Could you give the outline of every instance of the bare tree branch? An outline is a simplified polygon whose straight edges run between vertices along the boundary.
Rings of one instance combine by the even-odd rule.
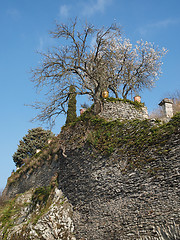
[[[77,95],[90,95],[95,103],[95,112],[98,113],[101,109],[101,95],[103,90],[109,90],[117,97],[120,92],[123,98],[127,98],[129,93],[143,90],[145,88],[151,88],[154,84],[161,72],[161,59],[166,52],[165,49],[160,50],[156,48],[150,43],[140,41],[133,47],[129,40],[121,37],[121,28],[115,24],[107,28],[103,27],[97,30],[92,24],[86,24],[80,27],[77,18],[69,24],[56,24],[56,29],[49,34],[60,42],[60,46],[48,51],[47,53],[41,53],[42,59],[41,63],[36,69],[32,70],[32,80],[36,88],[45,91],[48,98],[47,103],[35,103],[34,107],[40,110],[40,114],[35,118],[42,121],[54,121],[55,117],[67,111],[67,103],[69,99],[69,87],[74,84]],[[63,42],[67,42],[65,46],[61,46]]]

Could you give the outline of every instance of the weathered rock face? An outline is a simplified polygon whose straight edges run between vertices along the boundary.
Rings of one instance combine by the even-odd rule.
[[[135,119],[139,119],[143,120],[148,118],[148,116],[147,107],[138,107],[132,104],[132,103],[120,101],[112,102],[105,101],[103,105],[103,111],[98,115],[108,120],[114,120],[118,119],[125,120],[129,119],[130,120]]]
[[[121,149],[115,148],[112,154],[104,155],[96,150],[86,139],[87,129],[84,129],[80,124],[75,126],[78,133],[82,130],[80,135],[76,134],[74,130],[70,131],[68,129],[65,135],[60,135],[61,144],[55,148],[51,159],[43,160],[43,165],[29,173],[30,169],[20,175],[18,181],[13,182],[7,186],[4,193],[8,196],[12,197],[33,187],[49,185],[52,177],[57,173],[58,175],[58,187],[67,198],[73,209],[72,219],[74,226],[74,231],[76,239],[99,240],[116,240],[147,239],[159,239],[155,228],[164,224],[170,226],[174,222],[178,225],[180,221],[179,216],[180,203],[179,200],[179,171],[180,149],[180,130],[178,126],[174,132],[168,136],[162,132],[163,136],[160,143],[155,141],[150,143],[151,147],[142,147],[138,153],[134,150],[127,151],[125,142]],[[45,234],[47,225],[43,225],[44,220],[55,214],[53,209],[57,210],[56,201],[54,201],[54,208],[39,221],[38,229]],[[62,219],[58,215],[56,221],[49,225],[48,231],[46,237],[54,229],[54,225],[58,226]],[[65,142],[70,144],[66,144],[65,151],[62,146]],[[142,131],[142,129],[137,128],[136,131]],[[39,154],[39,158],[45,158]],[[60,238],[48,238],[51,239],[62,239]],[[134,149],[137,147],[134,142]]]
[[[76,240],[73,233],[74,227],[72,220],[72,206],[68,203],[67,198],[63,197],[62,191],[55,188],[50,200],[48,204],[45,204],[49,207],[37,204],[35,207],[32,198],[34,190],[32,189],[17,197],[13,202],[13,209],[15,209],[15,212],[13,216],[9,208],[9,215],[12,215],[11,219],[7,217],[8,222],[4,226],[3,230],[0,230],[0,239],[16,240],[23,239],[27,239],[38,240],[36,239],[53,240],[59,239],[66,240]],[[9,224],[13,225],[12,227],[6,228]],[[7,205],[10,209],[11,204]]]
[[[102,158],[102,156],[90,157],[90,152],[84,149],[70,154],[72,160],[64,159],[63,166],[59,175],[59,186],[67,197],[74,207],[74,219],[76,230],[76,235],[78,239],[84,238],[87,239],[137,239],[144,236],[157,237],[155,227],[165,222],[170,225],[173,221],[179,222],[179,203],[178,190],[179,186],[178,175],[180,150],[179,145],[179,137],[173,137],[174,144],[170,146],[171,150],[167,156],[150,155],[157,160],[153,163],[140,170],[136,169],[123,174],[122,170],[126,164],[128,157],[114,153],[110,158]],[[158,174],[155,173],[149,174],[149,168],[156,172],[159,168]]]

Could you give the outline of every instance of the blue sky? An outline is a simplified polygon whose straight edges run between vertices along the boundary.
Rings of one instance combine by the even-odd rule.
[[[29,129],[40,126],[38,122],[32,123],[29,121],[37,114],[34,110],[23,105],[33,103],[37,98],[36,92],[30,80],[31,75],[30,70],[37,65],[40,60],[40,56],[35,52],[40,51],[46,51],[47,48],[53,46],[54,40],[49,37],[49,31],[54,29],[55,21],[62,22],[67,22],[69,18],[79,17],[82,22],[86,20],[99,27],[103,26],[107,26],[114,22],[120,24],[125,36],[130,39],[132,43],[142,39],[153,43],[161,48],[164,47],[169,50],[168,54],[164,57],[162,69],[163,73],[157,83],[155,88],[150,91],[145,91],[141,94],[143,103],[144,101],[149,112],[156,108],[161,99],[180,88],[180,79],[179,75],[180,63],[180,0],[75,0],[7,0],[1,1],[0,12],[0,71],[1,75],[0,98],[0,107],[1,111],[0,126],[1,137],[0,138],[0,146],[1,150],[0,159],[0,189],[4,188],[7,180],[15,166],[12,159],[13,153],[17,150],[17,146],[19,142]],[[64,123],[65,117],[61,116],[58,120],[53,132],[57,135]]]

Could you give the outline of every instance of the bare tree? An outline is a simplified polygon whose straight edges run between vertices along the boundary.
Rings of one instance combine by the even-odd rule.
[[[171,93],[166,94],[165,97],[165,98],[167,97],[173,100],[173,106],[172,104],[173,110],[173,114],[175,114],[179,112],[180,112],[180,90],[177,90]],[[152,112],[151,111],[150,118],[160,119],[164,119],[164,112],[162,108],[163,107],[159,107],[156,109]]]
[[[173,113],[176,114],[178,112],[180,112],[180,90],[178,90],[174,91],[174,92],[169,94],[169,97],[173,99]]]
[[[159,50],[149,43],[141,41],[132,49],[132,45],[128,39],[123,39],[121,35],[121,28],[114,24],[107,28],[103,27],[99,29],[90,24],[86,24],[80,27],[76,19],[68,24],[57,24],[55,30],[50,33],[52,37],[58,40],[64,40],[66,45],[62,47],[62,41],[60,47],[55,47],[46,53],[41,53],[43,58],[40,66],[33,70],[32,80],[37,88],[43,88],[47,90],[48,99],[46,103],[35,103],[34,107],[41,110],[40,114],[35,118],[42,121],[51,120],[60,114],[67,111],[67,103],[70,96],[69,89],[71,85],[75,86],[77,95],[89,95],[92,99],[94,103],[94,109],[95,115],[101,111],[102,100],[101,95],[103,90],[108,90],[117,98],[120,92],[123,98],[127,98],[129,93],[138,91],[144,88],[151,88],[160,73],[161,59],[166,51],[165,49]]]

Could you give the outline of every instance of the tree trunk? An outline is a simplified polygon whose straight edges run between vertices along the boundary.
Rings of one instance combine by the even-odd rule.
[[[102,107],[101,94],[101,89],[99,86],[96,90],[96,92],[94,96],[94,113],[95,115],[99,114],[102,110],[103,105]]]
[[[98,99],[94,101],[94,113],[95,115],[99,114],[102,110],[102,104],[101,100]]]

